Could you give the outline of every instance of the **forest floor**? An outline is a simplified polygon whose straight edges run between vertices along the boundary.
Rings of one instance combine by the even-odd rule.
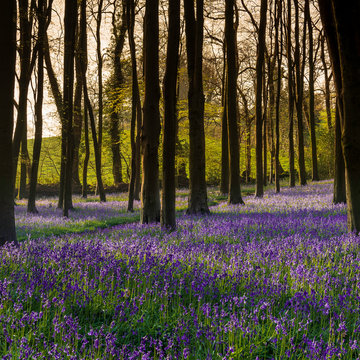
[[[113,195],[106,204],[74,197],[75,210],[68,219],[63,219],[54,199],[44,199],[37,202],[39,215],[26,215],[24,202],[19,201],[16,207],[17,231],[23,240],[18,248],[9,245],[0,249],[0,355],[4,359],[274,359],[357,359],[360,355],[360,236],[346,233],[346,205],[332,205],[332,183],[325,182],[292,189],[284,188],[279,195],[272,190],[266,192],[263,199],[245,196],[245,205],[229,206],[215,191],[210,193],[212,215],[203,217],[185,215],[187,200],[185,191],[177,197],[178,229],[170,233],[162,231],[159,225],[138,225],[138,202],[134,214],[127,214],[125,194]]]

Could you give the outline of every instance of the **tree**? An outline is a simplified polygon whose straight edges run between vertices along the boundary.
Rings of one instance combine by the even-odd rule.
[[[35,204],[36,191],[38,176],[38,172],[40,157],[42,141],[43,113],[42,114],[44,91],[44,41],[48,22],[46,17],[51,11],[51,0],[49,8],[46,0],[38,0],[38,4],[36,9],[38,21],[38,42],[39,46],[38,51],[38,57],[37,96],[35,104],[35,135],[33,149],[33,159],[31,168],[31,172],[29,194],[27,209],[28,212],[33,213],[38,213]]]
[[[16,39],[16,4],[15,0],[10,0],[2,3],[0,15],[0,43],[2,50],[2,55],[0,58],[0,75],[1,79],[0,88],[0,108],[2,108],[0,126],[0,211],[1,215],[0,220],[0,245],[10,242],[16,242],[15,220],[14,215],[13,184],[13,169],[12,148],[13,118],[14,85],[15,75],[15,61]]]
[[[320,54],[324,72],[325,88],[325,97],[326,111],[328,126],[329,131],[333,130],[332,129],[331,110],[331,102],[330,85],[330,81],[331,77],[329,75],[328,71],[328,67],[325,54],[325,36],[321,36],[320,38],[321,44],[321,50]]]
[[[227,114],[226,95],[226,91],[227,87],[226,80],[226,45],[223,46],[224,55],[223,59],[224,61],[223,68],[224,66],[223,73],[222,96],[222,101],[223,111],[221,119],[221,129],[222,133],[221,138],[221,172],[220,189],[220,193],[224,194],[228,194],[229,190],[229,159],[228,136]]]
[[[134,36],[135,14],[135,4],[134,0],[127,0],[126,7],[126,11],[128,34],[129,44],[131,56],[132,72],[132,101],[131,124],[130,136],[132,156],[131,157],[131,173],[129,187],[128,211],[133,212],[133,201],[139,197],[137,186],[140,176],[140,166],[141,160],[139,159],[140,151],[140,136],[142,121],[142,113],[140,95],[137,71],[137,65],[135,41]],[[135,141],[135,125],[137,125],[137,136]]]
[[[335,123],[335,157],[334,162],[335,166],[334,167],[334,184],[333,203],[335,204],[342,203],[346,203],[346,189],[345,170],[345,166],[343,152],[341,142],[341,125],[340,114],[339,109],[337,104],[336,108]]]
[[[179,56],[180,28],[180,0],[169,0],[168,10],[169,16],[168,42],[167,47],[166,70],[164,80],[164,114],[163,149],[163,172],[162,195],[161,225],[166,228],[173,229],[176,227],[175,208],[175,198],[176,194],[175,179],[176,172],[175,165],[175,153],[177,122],[177,112],[176,108],[177,98],[177,84]]]
[[[64,157],[65,161],[64,172],[64,182],[63,197],[64,201],[63,206],[63,215],[68,217],[68,212],[72,207],[72,177],[73,155],[73,135],[72,131],[73,123],[73,96],[74,74],[74,66],[75,34],[77,22],[77,0],[65,0],[65,7],[64,30],[65,31],[64,40],[64,67],[63,90],[64,121],[63,126],[63,135],[65,138],[65,152]]]
[[[226,57],[227,62],[226,73],[226,110],[228,134],[230,173],[229,180],[229,191],[228,202],[231,204],[242,204],[243,202],[241,195],[240,185],[239,152],[239,141],[237,121],[237,79],[238,71],[236,62],[236,30],[234,22],[234,14],[235,0],[225,0],[225,32],[227,56]]]
[[[120,25],[118,22],[116,8],[117,10],[116,0],[114,4],[114,11],[112,17],[112,29],[114,41],[114,45],[112,57],[112,65],[113,69],[112,80],[112,87],[116,90],[115,93],[119,91],[124,82],[124,78],[121,58],[124,46],[127,28],[126,9],[126,0],[121,0],[121,16]],[[119,99],[113,98],[111,104],[110,127],[110,137],[113,167],[112,170],[115,185],[119,185],[122,181],[122,168],[120,148],[119,120],[118,101]]]
[[[312,164],[312,181],[318,181],[319,179],[318,169],[317,150],[316,138],[315,125],[315,104],[314,106],[315,98],[314,81],[315,61],[314,56],[313,33],[313,25],[310,12],[309,0],[305,0],[305,10],[307,22],[308,32],[308,43],[309,53],[308,57],[309,61],[309,118],[310,132],[311,142]]]
[[[83,87],[84,99],[87,111],[89,116],[94,150],[97,185],[99,193],[100,201],[106,202],[106,198],[102,180],[101,171],[101,162],[100,151],[97,132],[96,131],[95,119],[92,106],[89,97],[88,92],[86,75],[87,69],[87,49],[86,12],[86,0],[82,0],[81,5],[80,30],[81,35],[82,39],[80,40],[82,57],[81,66],[82,83]]]
[[[299,9],[299,5],[298,0],[294,0],[295,10],[295,52],[294,56],[295,70],[296,86],[295,99],[297,114],[298,136],[298,159],[299,165],[300,185],[306,185],[305,157],[304,152],[304,145],[303,122],[303,95],[304,71],[306,54],[306,26],[304,25],[303,45],[303,49],[302,60],[300,54],[300,48]],[[306,18],[305,23],[306,25]]]
[[[80,179],[79,174],[80,160],[79,153],[81,142],[82,129],[83,117],[82,109],[83,87],[81,69],[82,47],[81,43],[82,35],[78,28],[77,35],[77,40],[75,54],[75,72],[76,82],[74,96],[74,106],[73,133],[74,145],[73,168],[73,173],[72,177],[73,185],[80,186]]]
[[[204,122],[204,103],[202,65],[203,57],[203,33],[204,29],[203,6],[203,0],[196,0],[196,19],[195,17],[194,0],[184,0],[186,42],[187,56],[187,65],[189,86],[188,97],[189,123],[189,132],[190,152],[189,161],[190,191],[188,208],[187,212],[190,214],[208,214],[209,210],[207,202],[207,193],[205,173],[205,145]]]
[[[98,75],[98,149],[98,160],[100,169],[101,169],[102,157],[102,148],[103,126],[103,58],[101,42],[101,34],[100,36],[101,30],[102,17],[103,5],[103,0],[99,0],[96,21],[96,51],[97,55]],[[97,185],[98,189],[100,193],[99,184]]]
[[[275,184],[276,192],[280,192],[280,164],[279,160],[280,146],[280,104],[282,76],[281,65],[282,67],[282,19],[282,2],[279,0],[277,0],[275,6],[275,57],[277,61],[277,82],[276,105],[275,136],[276,140],[275,149]]]
[[[319,0],[320,13],[326,36],[333,69],[338,99],[340,117],[341,121],[342,147],[345,162],[346,182],[346,198],[348,206],[348,227],[349,231],[360,232],[360,165],[359,161],[360,157],[360,123],[359,119],[360,109],[360,53],[354,49],[360,49],[360,29],[358,25],[358,21],[360,14],[360,2],[353,2],[346,7],[338,0],[331,0],[329,5],[328,1]]]
[[[61,157],[60,174],[59,195],[58,204],[58,208],[63,208],[64,200],[64,185],[65,163],[66,141],[64,132],[65,126],[65,118],[64,105],[59,83],[56,77],[55,72],[53,68],[51,59],[50,55],[50,51],[49,42],[47,34],[45,34],[44,45],[44,58],[48,77],[52,94],[54,98],[57,111],[61,121]]]
[[[160,97],[159,76],[159,0],[146,0],[146,4],[144,30],[144,58],[145,96],[143,110],[143,126],[142,141],[143,173],[141,195],[141,220],[141,224],[161,221],[160,220],[159,172],[158,153],[160,130],[160,124],[159,101]]]
[[[28,0],[19,0],[20,45],[19,49],[20,65],[19,90],[18,110],[17,119],[13,140],[13,160],[14,164],[13,168],[14,174],[13,178],[15,187],[16,176],[19,156],[21,145],[21,174],[21,191],[19,191],[19,197],[21,198],[25,196],[26,178],[26,162],[28,157],[27,150],[27,116],[28,90],[32,72],[34,67],[36,54],[32,49],[32,42],[33,16],[35,4],[35,0],[31,0],[30,5]]]
[[[84,131],[85,151],[85,155],[83,165],[83,171],[82,176],[83,180],[82,185],[82,196],[83,198],[87,198],[87,176],[88,166],[90,155],[89,133],[88,124],[88,112],[86,102],[84,99],[84,104],[83,108],[84,108],[83,114],[84,122]]]
[[[263,171],[262,148],[262,123],[263,121],[262,104],[263,76],[263,70],[265,51],[266,20],[267,10],[267,0],[261,0],[260,21],[258,33],[258,46],[257,50],[256,71],[256,142],[256,190],[255,197],[262,197],[264,192],[263,185]]]
[[[287,24],[286,51],[287,55],[288,77],[288,106],[289,128],[289,187],[295,187],[295,162],[294,139],[294,89],[293,72],[292,49],[292,38],[291,34],[292,30],[291,23],[292,17],[291,4],[291,0],[287,0]]]

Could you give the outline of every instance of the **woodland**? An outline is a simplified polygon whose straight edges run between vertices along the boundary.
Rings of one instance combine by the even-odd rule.
[[[360,73],[360,3],[329,0],[10,0],[1,3],[0,22],[0,110],[0,357],[6,359],[360,359]]]

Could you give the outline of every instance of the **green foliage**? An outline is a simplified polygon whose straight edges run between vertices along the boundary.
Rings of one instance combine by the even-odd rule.
[[[326,111],[321,111],[319,115],[319,121],[316,128],[317,136],[318,159],[319,169],[319,174],[320,178],[328,179],[333,177],[334,163],[334,143],[335,145],[334,131],[332,128],[331,132],[328,127],[326,115]],[[333,110],[332,117],[332,124],[334,124],[335,114]]]

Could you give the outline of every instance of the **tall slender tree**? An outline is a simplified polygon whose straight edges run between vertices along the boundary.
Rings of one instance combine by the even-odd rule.
[[[33,159],[32,163],[29,193],[27,211],[31,213],[37,213],[35,202],[37,182],[38,178],[38,172],[40,157],[42,141],[43,113],[44,81],[44,42],[47,23],[46,18],[47,12],[47,0],[38,0],[36,11],[38,20],[38,42],[39,46],[38,51],[38,63],[37,86],[37,96],[35,106],[35,135],[33,149]]]
[[[340,114],[339,109],[337,104],[336,108],[335,123],[335,154],[334,165],[335,163],[334,170],[334,184],[333,203],[337,204],[340,203],[346,203],[346,189],[345,170],[345,166],[343,152],[341,142],[341,125]]]
[[[275,45],[275,55],[277,62],[277,83],[276,104],[275,139],[276,137],[275,152],[275,186],[276,192],[280,192],[280,164],[279,160],[280,148],[280,99],[281,95],[282,73],[281,67],[282,65],[282,43],[283,39],[282,37],[283,33],[282,28],[282,0],[277,0],[275,6]]]
[[[207,200],[207,192],[205,172],[205,143],[204,120],[204,101],[202,68],[203,62],[203,37],[204,27],[203,0],[196,0],[196,18],[194,8],[195,4],[193,0],[184,0],[185,28],[186,35],[187,65],[189,85],[188,98],[189,120],[189,129],[190,151],[189,161],[190,191],[188,208],[187,213],[192,214],[200,213],[208,215],[209,211]]]
[[[300,28],[299,9],[299,5],[298,0],[294,0],[295,10],[295,48],[294,61],[295,67],[296,89],[296,94],[295,99],[297,115],[298,135],[298,159],[299,167],[300,185],[306,185],[306,175],[305,164],[304,145],[303,118],[303,93],[304,73],[304,69],[306,54],[306,20],[304,25],[303,46],[302,60],[301,61],[300,46]]]
[[[98,77],[98,131],[97,129],[98,137],[98,143],[99,151],[98,160],[100,164],[100,169],[102,162],[102,149],[103,127],[103,59],[101,37],[101,32],[102,18],[103,6],[104,0],[99,0],[98,5],[96,20],[96,51],[97,55]]]
[[[95,119],[92,106],[89,97],[88,92],[86,75],[87,69],[87,48],[86,13],[86,0],[82,0],[81,5],[80,30],[81,35],[82,39],[80,41],[82,49],[82,54],[81,69],[83,89],[84,99],[88,113],[90,121],[90,126],[92,137],[94,150],[97,185],[99,193],[100,201],[106,201],[106,197],[103,185],[101,173],[101,166],[100,151],[98,139],[98,135],[96,130]]]
[[[360,16],[360,2],[353,2],[346,7],[338,0],[331,0],[329,5],[329,1],[319,0],[320,13],[326,36],[333,69],[338,100],[341,123],[342,142],[342,146],[345,163],[346,181],[346,197],[348,208],[348,227],[349,231],[360,232],[360,165],[359,161],[360,157],[360,123],[359,119],[360,107],[360,52],[353,49],[360,49],[360,29],[358,25],[358,20]]]
[[[14,173],[14,188],[15,186],[16,176],[20,151],[21,146],[21,155],[20,155],[22,167],[21,192],[19,192],[19,197],[25,197],[26,177],[26,163],[28,155],[27,152],[27,119],[28,91],[34,64],[35,54],[32,50],[32,33],[33,27],[35,0],[18,0],[19,6],[20,41],[19,53],[20,57],[19,97],[18,106],[17,120],[13,138],[13,159],[14,165],[13,169]]]
[[[294,104],[295,106],[294,97],[294,89],[293,72],[292,49],[292,0],[287,0],[287,16],[286,53],[287,57],[288,77],[288,107],[289,129],[289,187],[295,187],[295,162],[294,139]]]
[[[226,90],[227,86],[226,81],[226,44],[223,48],[224,53],[223,62],[224,60],[223,68],[224,66],[223,73],[222,96],[222,101],[223,111],[221,119],[221,129],[222,133],[221,138],[221,171],[220,192],[223,194],[228,194],[229,190],[229,160],[228,137],[227,113],[226,96]]]
[[[143,126],[142,141],[143,171],[141,197],[141,223],[160,222],[160,216],[159,172],[158,150],[159,146],[160,125],[159,101],[160,97],[159,74],[159,0],[146,0],[146,4],[144,30],[144,56],[145,96],[143,110]]]
[[[328,65],[326,60],[325,49],[325,36],[321,35],[323,36],[320,37],[321,47],[320,55],[323,67],[324,74],[325,88],[325,97],[326,111],[328,127],[329,131],[331,131],[333,126],[332,127],[331,110],[331,101],[330,82],[330,78],[328,70]]]
[[[167,51],[166,66],[166,70],[164,80],[164,120],[163,143],[163,173],[162,196],[161,223],[163,227],[173,229],[176,227],[175,208],[175,177],[176,173],[175,164],[175,151],[177,123],[177,112],[176,108],[177,100],[177,85],[178,73],[179,53],[180,31],[180,0],[169,0],[168,6],[169,22]]]
[[[312,165],[312,181],[318,181],[319,179],[318,167],[317,150],[316,136],[315,125],[315,87],[314,76],[315,66],[313,36],[313,25],[310,10],[310,0],[305,0],[305,10],[307,22],[308,34],[308,46],[309,52],[308,56],[309,66],[309,117],[310,133],[311,143]]]
[[[0,75],[1,79],[0,88],[0,107],[2,110],[0,124],[0,226],[0,245],[10,242],[17,242],[16,238],[13,195],[13,178],[12,145],[13,121],[13,107],[14,91],[15,69],[16,31],[16,0],[10,0],[2,3],[0,15],[0,45],[2,49],[2,55],[0,58]]]
[[[64,175],[63,214],[67,218],[69,210],[73,207],[72,202],[72,178],[73,156],[73,134],[72,130],[73,124],[73,98],[74,76],[74,60],[76,37],[77,15],[77,0],[65,0],[64,35],[64,66],[63,89],[64,122],[63,125],[63,136],[65,136],[65,144],[66,144],[64,157],[65,161]]]
[[[76,81],[74,95],[74,110],[73,127],[74,149],[73,172],[72,179],[74,185],[80,187],[79,167],[80,169],[80,156],[79,152],[80,150],[83,120],[82,102],[83,94],[82,89],[83,89],[81,69],[81,59],[82,55],[81,42],[81,33],[78,25],[77,36],[77,40],[75,52],[75,75]]]
[[[83,102],[83,106],[84,130],[85,153],[84,162],[83,160],[82,185],[82,196],[83,198],[87,198],[87,193],[88,189],[87,180],[88,167],[90,156],[89,132],[88,119],[88,112],[87,107],[85,99]]]
[[[240,165],[239,142],[237,119],[237,79],[238,71],[236,62],[236,30],[234,24],[234,14],[235,0],[225,0],[225,33],[227,54],[226,81],[226,108],[228,135],[230,172],[229,181],[229,191],[228,202],[231,204],[243,203],[240,187]]]
[[[113,66],[112,85],[117,93],[123,85],[124,81],[123,68],[121,58],[123,52],[127,29],[126,10],[126,0],[120,0],[121,6],[118,5],[118,1],[114,1],[114,9],[112,17],[112,30],[114,41],[114,46],[112,56],[112,68]],[[112,171],[115,185],[119,185],[123,181],[122,170],[122,165],[120,147],[120,135],[119,131],[120,119],[120,114],[118,108],[119,99],[115,97],[112,101],[111,107],[110,124],[110,137],[112,157]],[[120,19],[118,19],[119,16],[117,12],[117,8],[121,8]]]
[[[142,161],[139,159],[140,153],[140,136],[142,120],[142,115],[140,95],[138,80],[137,69],[136,49],[134,36],[135,16],[135,0],[127,0],[126,6],[127,22],[129,44],[131,56],[132,72],[132,102],[131,125],[130,137],[131,143],[131,149],[132,153],[131,158],[131,173],[129,187],[128,207],[128,211],[133,211],[133,201],[139,197],[137,186],[140,176],[140,170],[139,163]],[[137,135],[135,140],[135,128],[137,124]]]
[[[263,77],[263,71],[265,52],[265,47],[267,10],[268,2],[267,0],[261,0],[260,17],[260,21],[258,33],[257,58],[256,63],[256,135],[256,190],[255,197],[262,197],[264,192],[263,177],[263,163],[262,152],[263,148],[262,143],[262,123],[263,119],[262,106]]]

